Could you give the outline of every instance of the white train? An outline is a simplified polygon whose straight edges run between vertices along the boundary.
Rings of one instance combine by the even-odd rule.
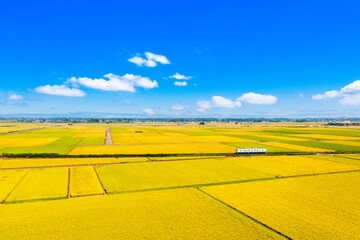
[[[237,148],[236,151],[237,154],[250,153],[266,153],[266,148]]]

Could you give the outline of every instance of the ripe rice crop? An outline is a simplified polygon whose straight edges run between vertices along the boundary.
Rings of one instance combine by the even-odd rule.
[[[249,169],[215,159],[210,159],[206,160],[171,161],[144,163],[99,166],[95,168],[107,192],[120,192],[173,187],[215,183],[231,181],[235,181],[270,177],[269,174],[260,172],[254,169]]]
[[[219,158],[223,158],[223,156],[184,156],[182,157],[149,157],[150,160],[155,161],[162,161],[177,160],[198,159],[206,159]]]
[[[221,160],[221,161],[233,164],[241,167],[258,171],[263,172],[269,174],[273,176],[288,176],[308,174],[326,173],[331,172],[354,170],[360,170],[360,166],[353,165],[348,162],[343,162],[331,160],[337,157],[325,156],[328,158],[315,158],[318,156],[253,156],[251,157],[225,158]]]
[[[360,231],[359,217],[360,207],[360,187],[360,173],[356,172],[306,177],[282,179],[281,180],[263,181],[206,187],[202,189],[208,193],[242,212],[293,239],[352,239],[357,236]]]
[[[226,145],[213,143],[207,144],[174,144],[142,145],[126,145],[122,146],[120,145],[98,146],[77,146],[68,154],[72,155],[87,154],[141,154],[178,153],[235,153],[235,148]]]
[[[7,203],[14,202],[18,202],[30,200],[49,199],[53,199],[66,198],[68,190],[68,168],[48,168],[46,169],[35,169],[31,170],[21,182],[14,190],[6,200]]]
[[[18,204],[0,205],[0,230],[2,238],[7,239],[139,239],[147,238],[152,239],[199,239],[283,239],[280,235],[259,224],[216,201],[195,189],[174,189],[176,190],[156,191],[126,194],[88,197],[84,198],[76,198],[56,201],[36,202]]]
[[[104,192],[100,182],[95,171],[93,167],[89,166],[84,166],[86,167],[74,167],[70,168],[70,195],[73,197],[92,195],[95,195],[104,194]]]
[[[0,171],[0,203],[2,203],[11,192],[14,188],[26,174],[28,170],[8,170],[4,171]]]
[[[73,147],[74,146],[44,146],[40,147],[9,147],[1,149],[0,148],[0,153],[12,153],[16,154],[23,153],[53,153],[64,154],[68,154],[69,152]]]
[[[17,159],[6,159],[0,160],[0,169],[10,169],[23,168],[46,167],[51,167],[68,166],[87,165],[111,163],[117,163],[121,162],[126,161],[126,158],[122,160],[123,159],[111,158],[41,158],[37,159],[33,158],[27,159],[15,158]],[[142,161],[141,157],[138,161]],[[133,160],[138,159],[137,157]]]
[[[27,146],[42,146],[50,143],[55,141],[59,139],[60,138],[0,138],[0,146],[7,147],[15,147],[20,146],[18,147]]]

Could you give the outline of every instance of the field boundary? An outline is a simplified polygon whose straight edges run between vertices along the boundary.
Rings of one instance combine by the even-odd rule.
[[[330,172],[320,173],[314,173],[297,175],[285,176],[272,176],[264,178],[258,178],[241,180],[221,182],[210,183],[198,184],[178,186],[164,187],[144,189],[134,190],[115,192],[107,192],[104,187],[100,179],[100,177],[99,181],[104,190],[104,194],[100,194],[79,196],[80,197],[103,196],[108,195],[129,194],[134,193],[144,192],[159,191],[175,189],[193,188],[197,188],[215,186],[226,185],[230,184],[247,183],[261,181],[266,181],[286,179],[292,178],[307,177],[317,176],[324,175],[338,174],[356,172],[360,172],[360,167],[356,170],[350,170]],[[79,197],[57,197],[53,198],[46,198],[26,200],[5,202],[1,204],[14,204],[28,202],[46,201],[53,200],[68,199],[75,198]],[[98,177],[99,177],[96,171],[96,169],[94,169]],[[12,191],[17,187],[16,185]],[[22,181],[21,180],[17,185]]]
[[[197,187],[194,189],[196,189],[200,192],[212,199],[227,207],[232,209],[233,210],[251,220],[256,222],[257,223],[274,232],[286,238],[287,239],[293,239],[286,235],[267,225],[252,217],[230,205],[211,195],[201,189]]]
[[[23,177],[19,180],[19,181],[13,188],[9,193],[0,204],[5,204],[5,203],[7,199],[13,192],[23,180],[28,174],[30,171],[31,170],[27,170]]]

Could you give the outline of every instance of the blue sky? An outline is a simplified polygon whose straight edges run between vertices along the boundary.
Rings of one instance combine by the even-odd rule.
[[[360,58],[360,1],[354,1],[161,1],[5,1],[0,6],[0,114],[37,113],[48,114],[82,112],[99,112],[141,114],[152,116],[220,116],[317,117],[360,116]],[[113,74],[111,78],[103,77],[109,73]],[[192,77],[188,79],[175,79],[179,78]]]

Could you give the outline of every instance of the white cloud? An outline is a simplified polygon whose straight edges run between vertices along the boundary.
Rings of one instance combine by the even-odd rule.
[[[51,85],[47,85],[45,86],[41,86],[36,88],[35,91],[38,93],[53,95],[63,96],[74,97],[82,97],[86,96],[85,92],[82,91],[82,90],[75,88],[70,88],[65,85],[57,85],[49,86]]]
[[[220,96],[213,96],[211,102],[212,102],[212,106],[216,108],[230,108],[241,107],[241,102],[237,101],[233,101]]]
[[[199,107],[199,108],[204,110],[212,108],[211,102],[209,101],[198,101],[197,104]]]
[[[149,109],[143,109],[143,112],[147,114],[148,115],[154,115],[155,113],[153,109],[151,109],[147,108]]]
[[[21,95],[17,94],[10,94],[8,98],[10,100],[23,100],[23,97]]]
[[[304,96],[303,93],[300,93],[299,96],[302,97]]]
[[[132,58],[128,59],[128,61],[134,63],[139,66],[143,66],[144,65],[148,67],[153,67],[157,66],[157,62],[158,62],[162,64],[170,64],[169,60],[166,57],[166,56],[154,54],[149,52],[146,52],[145,55],[147,59],[141,58],[143,57],[136,56]]]
[[[312,99],[317,100],[325,99],[328,98],[332,98],[339,97],[341,96],[341,92],[334,90],[330,91],[328,91],[323,94],[319,94],[315,95],[312,96]]]
[[[312,96],[313,101],[314,100],[320,100],[332,98],[337,98],[335,97],[342,98],[338,101],[344,106],[349,106],[360,105],[360,80],[357,80],[352,83],[351,83],[340,89],[340,91],[336,90],[328,91],[323,94],[317,94]]]
[[[146,52],[145,54],[148,59],[151,60],[158,62],[162,64],[170,64],[170,62],[167,58],[166,56],[154,54],[149,52]]]
[[[276,103],[277,99],[275,96],[269,95],[258,94],[251,92],[244,94],[235,101],[239,101],[246,102],[252,104],[263,104],[268,105]]]
[[[215,108],[230,108],[241,107],[241,102],[237,101],[233,101],[220,96],[213,96],[211,100],[212,101],[198,101],[197,104],[199,108],[196,110],[199,112],[204,112],[208,109]]]
[[[181,111],[179,110],[184,110],[184,106],[183,106],[180,104],[175,104],[173,105],[172,106],[172,110]]]
[[[355,93],[360,92],[360,80],[358,80],[354,81],[355,82],[349,84],[341,89],[341,93]]]
[[[182,82],[176,81],[174,83],[175,86],[187,86],[187,82],[185,81]]]
[[[236,99],[235,101],[225,98],[221,96],[213,96],[211,100],[212,101],[198,101],[196,105],[200,108],[195,109],[199,112],[204,112],[208,109],[215,108],[232,108],[239,107],[243,106],[241,102],[246,102],[252,104],[267,104],[265,105],[274,104],[277,100],[276,96],[268,95],[257,94],[250,92],[249,92]]]
[[[105,91],[121,91],[136,92],[135,87],[141,87],[147,89],[151,89],[159,86],[156,80],[151,81],[149,78],[140,76],[141,75],[126,74],[123,76],[116,75],[111,73],[108,74],[104,75],[104,78],[94,79],[89,78],[85,77],[79,78],[72,77],[67,81],[69,82],[82,85],[89,88],[97,89]],[[109,80],[103,79],[105,78]]]
[[[191,76],[185,76],[178,73],[175,74],[171,76],[168,77],[170,78],[174,78],[180,80],[188,80],[192,78]]]
[[[134,103],[130,100],[123,100],[122,102],[125,104],[130,105]]]

